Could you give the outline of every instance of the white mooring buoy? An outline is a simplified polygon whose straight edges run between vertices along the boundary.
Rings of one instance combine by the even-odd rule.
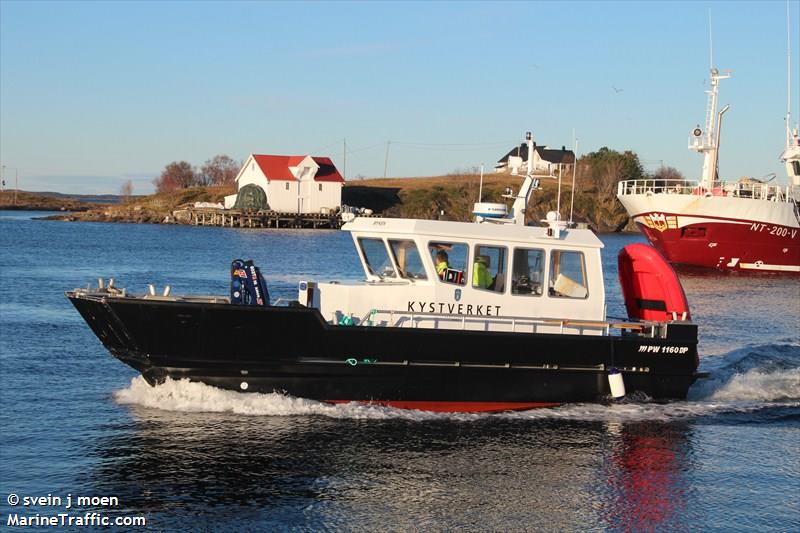
[[[609,370],[608,379],[612,398],[619,398],[624,397],[626,393],[625,388],[623,377],[620,371],[617,368],[613,367]]]

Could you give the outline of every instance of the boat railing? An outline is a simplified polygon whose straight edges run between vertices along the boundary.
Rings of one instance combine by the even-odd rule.
[[[771,185],[752,180],[746,180],[735,182],[715,181],[711,188],[704,187],[697,181],[674,179],[653,179],[626,180],[618,183],[618,196],[668,194],[703,196],[709,197],[714,196],[733,197],[780,202],[794,202],[797,195],[796,189],[792,186]]]
[[[424,327],[450,329],[474,330],[476,325],[483,331],[502,331],[514,333],[522,332],[535,333],[552,333],[555,328],[559,334],[577,330],[580,335],[589,332],[608,336],[611,329],[615,329],[633,332],[653,338],[658,336],[660,323],[630,322],[618,322],[548,318],[538,318],[515,316],[491,316],[459,315],[444,313],[433,313],[379,309],[372,309],[361,318],[353,320],[353,325],[385,327],[416,328]],[[506,329],[498,329],[499,325]]]

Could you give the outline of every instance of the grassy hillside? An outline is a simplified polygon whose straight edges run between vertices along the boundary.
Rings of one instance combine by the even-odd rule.
[[[479,175],[455,175],[418,178],[377,179],[348,183],[343,192],[343,203],[350,205],[368,207],[387,216],[418,218],[435,218],[443,210],[445,219],[465,221],[471,220],[473,204],[478,201]],[[620,231],[629,220],[623,208],[616,200],[603,202],[599,201],[596,189],[577,186],[574,204],[574,220],[587,223],[598,232]],[[527,222],[538,223],[549,211],[558,209],[558,181],[551,178],[541,178],[540,189],[533,193],[528,207]],[[501,197],[508,186],[516,194],[523,181],[522,177],[503,174],[484,175],[481,201],[506,203],[510,207],[512,201]],[[565,219],[569,216],[571,193],[571,176],[565,176],[561,185],[561,214]]]
[[[89,203],[73,198],[67,196],[61,197],[55,197],[48,193],[43,193],[20,191],[16,194],[16,203],[14,191],[7,190],[0,192],[0,209],[15,210],[63,211],[84,211],[96,207],[95,203]]]
[[[173,211],[181,206],[198,202],[222,202],[224,197],[235,192],[234,186],[224,186],[220,187],[196,187],[165,193],[138,197],[113,205],[106,205],[81,213],[73,213],[51,217],[55,219],[74,221],[96,221],[146,223],[161,223],[171,216]]]

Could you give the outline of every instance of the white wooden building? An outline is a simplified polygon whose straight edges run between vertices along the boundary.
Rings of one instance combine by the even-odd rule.
[[[560,168],[563,173],[571,172],[575,161],[574,151],[567,150],[563,145],[561,149],[550,149],[545,146],[538,146],[534,142],[532,166],[534,173],[552,175]],[[495,164],[495,173],[524,173],[527,166],[528,156],[528,146],[524,142],[520,146],[513,148]]]
[[[318,213],[327,209],[332,211],[341,206],[341,189],[345,181],[329,158],[316,156],[294,156],[250,154],[236,178],[238,192],[248,185],[254,185],[260,187],[266,195],[266,200],[269,209],[280,212],[299,213]],[[225,197],[225,208],[232,208],[236,203],[238,194]]]

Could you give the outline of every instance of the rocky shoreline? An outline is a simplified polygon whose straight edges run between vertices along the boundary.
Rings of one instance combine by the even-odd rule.
[[[351,181],[343,188],[342,201],[345,205],[366,207],[383,216],[394,217],[467,221],[472,219],[472,205],[478,200],[479,177],[471,174],[418,178]],[[175,214],[199,202],[221,202],[224,196],[236,192],[232,186],[217,187],[197,187],[161,194],[139,197],[122,203],[100,205],[51,199],[39,202],[29,198],[25,205],[26,209],[65,211],[43,218],[49,220],[128,223],[179,224],[188,222]],[[618,232],[632,229],[626,212],[618,200],[599,202],[596,191],[576,191],[573,220],[585,223],[596,232]],[[535,224],[559,205],[557,180],[542,180],[541,188],[534,195],[528,210],[528,221]],[[485,202],[505,202],[502,196],[508,186],[515,190],[519,187],[520,177],[505,175],[489,175],[484,178],[481,200]],[[571,190],[568,183],[562,183],[560,204],[563,216],[568,214],[571,200]],[[0,202],[0,209],[7,208]]]
[[[16,195],[13,191],[0,191],[0,210],[19,210],[42,211],[54,211],[85,212],[99,207],[98,204],[86,202],[70,198],[60,198],[24,191],[18,191]]]

